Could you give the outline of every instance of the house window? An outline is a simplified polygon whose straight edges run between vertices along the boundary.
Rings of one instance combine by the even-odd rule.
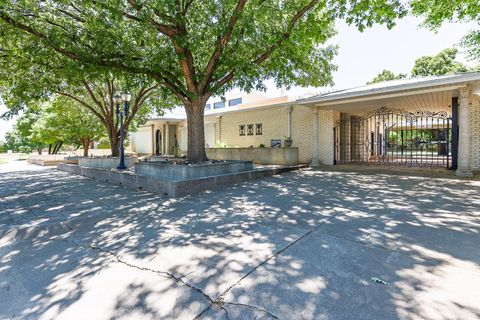
[[[233,99],[229,100],[229,106],[233,106],[237,105],[242,104],[242,98],[235,98],[237,99]]]
[[[256,129],[256,135],[262,135],[262,123],[256,123],[255,127]]]
[[[225,102],[221,101],[217,102],[215,102],[213,106],[214,106],[214,109],[218,109],[226,107],[225,106]]]
[[[248,124],[247,127],[247,135],[253,135],[254,133],[254,125],[252,124]]]
[[[245,125],[239,125],[239,135],[241,136],[245,136]]]
[[[210,110],[211,108],[211,104],[209,103],[205,105],[205,110]]]

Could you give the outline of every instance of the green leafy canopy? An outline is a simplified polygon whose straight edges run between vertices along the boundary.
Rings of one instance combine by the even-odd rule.
[[[368,84],[372,84],[381,82],[394,80],[403,79],[407,77],[407,74],[395,74],[391,71],[385,69],[375,77],[369,82],[366,83]]]
[[[461,72],[466,72],[470,70],[467,67],[461,63],[455,60],[458,52],[457,48],[448,48],[433,56],[426,56],[418,58],[415,62],[415,64],[411,72],[412,77],[419,76],[439,75],[450,74]]]
[[[331,62],[337,50],[336,46],[326,45],[327,40],[334,35],[334,20],[342,19],[362,30],[378,22],[392,27],[396,18],[405,15],[406,9],[400,0],[153,0],[104,0],[100,1],[82,0],[77,1],[61,0],[42,1],[32,0],[0,0],[0,32],[7,49],[16,54],[30,53],[29,58],[35,60],[42,56],[46,62],[53,55],[69,59],[71,63],[66,63],[68,79],[77,72],[93,71],[97,68],[122,72],[132,75],[141,75],[154,80],[160,85],[160,90],[183,104],[187,110],[189,159],[194,162],[200,162],[206,159],[204,147],[204,128],[201,120],[205,103],[211,95],[220,95],[235,87],[245,91],[265,88],[265,80],[273,79],[277,86],[323,86],[333,82],[332,75],[335,67]],[[21,45],[10,45],[21,34]]]
[[[454,22],[452,21],[466,22],[471,21],[480,23],[480,0],[413,0],[410,5],[412,13],[416,15],[424,18],[424,25],[432,29],[437,29],[445,22]],[[479,30],[473,30],[466,35],[462,42],[463,46],[467,48],[470,58],[474,60],[480,61],[480,41]]]
[[[377,22],[392,26],[395,18],[406,13],[404,8],[398,0],[356,1],[257,0],[189,1],[158,0],[154,1],[72,1],[1,0],[0,5],[0,17],[3,21],[2,33],[9,36],[27,32],[35,41],[26,43],[19,51],[28,51],[36,57],[52,54],[52,50],[76,62],[72,70],[86,68],[90,65],[105,67],[151,76],[181,98],[189,98],[193,95],[206,93],[219,94],[236,86],[244,90],[263,87],[263,81],[269,78],[275,78],[277,85],[324,85],[332,81],[331,74],[335,67],[330,63],[336,51],[335,46],[321,46],[334,34],[333,23],[336,18],[344,18],[361,30]]]

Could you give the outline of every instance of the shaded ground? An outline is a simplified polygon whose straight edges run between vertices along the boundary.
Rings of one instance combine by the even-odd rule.
[[[480,182],[381,174],[306,170],[237,185],[220,190],[174,200],[157,195],[109,185],[58,171],[15,163],[0,165],[0,244],[0,319],[431,319],[480,319]],[[385,282],[373,282],[372,277]]]

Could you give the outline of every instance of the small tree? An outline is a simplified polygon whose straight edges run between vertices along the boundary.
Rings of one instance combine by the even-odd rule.
[[[112,76],[111,78],[105,78],[96,82],[91,82],[85,79],[81,81],[82,86],[68,85],[55,89],[56,93],[67,98],[96,117],[99,122],[103,125],[109,139],[112,156],[118,156],[120,144],[120,124],[116,116],[116,107],[113,101],[113,95],[120,93],[124,87],[123,91],[129,91],[133,93],[128,116],[124,119],[125,123],[124,130],[124,136],[128,136],[128,132],[139,124],[146,122],[153,109],[161,109],[163,105],[158,94],[158,85],[147,82],[140,82],[128,81],[128,78],[116,78]]]
[[[366,83],[368,84],[372,84],[381,82],[394,80],[405,79],[407,76],[407,74],[394,74],[394,73],[390,71],[385,69],[375,77],[372,81]]]
[[[49,103],[46,103],[39,107],[29,108],[22,116],[18,118],[13,130],[7,134],[7,147],[17,151],[28,152],[35,150],[42,155],[42,149],[48,145],[48,154],[57,154],[60,150],[64,143],[71,144],[84,147],[84,156],[88,155],[89,144],[105,135],[105,130],[96,117],[92,115],[72,101],[63,97],[57,97]]]
[[[44,107],[42,111],[42,115],[38,123],[39,127],[35,129],[41,132],[55,132],[57,141],[75,145],[77,148],[83,146],[83,156],[88,156],[89,147],[92,142],[98,140],[105,135],[105,130],[98,118],[86,110],[82,108],[75,102],[62,96],[60,96]],[[57,148],[54,153],[58,152],[59,148]]]
[[[79,107],[95,116],[105,128],[113,157],[119,154],[120,126],[115,115],[115,107],[112,96],[128,90],[132,95],[129,114],[125,120],[125,135],[139,123],[144,123],[153,110],[160,112],[163,107],[170,107],[173,103],[167,104],[168,99],[163,98],[157,84],[147,77],[142,75],[132,75],[122,72],[111,72],[104,68],[86,68],[78,69],[78,66],[62,56],[57,55],[52,57],[46,53],[37,55],[27,51],[18,52],[11,43],[15,41],[8,41],[3,46],[6,54],[0,57],[0,92],[10,111],[3,116],[8,117],[33,104],[47,103],[59,95],[69,99]],[[18,46],[26,44],[25,36],[20,35],[15,38]]]
[[[40,154],[42,154],[42,150],[45,146],[44,142],[32,139],[33,127],[40,115],[39,111],[34,108],[29,108],[24,114],[17,119],[15,124],[11,131],[7,132],[6,137],[6,146],[7,150],[11,150],[23,152],[27,153],[31,152],[35,150]]]

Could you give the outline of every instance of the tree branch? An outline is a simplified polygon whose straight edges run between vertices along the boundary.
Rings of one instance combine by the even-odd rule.
[[[85,107],[90,111],[106,125],[107,125],[106,119],[94,108],[87,103],[86,102],[70,93],[61,91],[53,91],[56,93],[64,96],[76,101]]]
[[[94,93],[89,84],[86,80],[83,80],[82,82],[89,95],[94,102],[100,109],[106,118],[108,117],[108,112],[104,107],[104,106],[97,98]]]
[[[298,21],[310,10],[316,6],[319,2],[319,0],[313,0],[299,10],[292,18],[289,22],[287,28],[283,34],[274,44],[269,47],[262,53],[255,58],[252,62],[254,64],[260,65],[270,57],[274,51],[284,43],[291,35]],[[232,70],[215,84],[213,91],[217,90],[227,83],[233,79],[236,70]]]
[[[178,32],[178,31],[175,27],[160,23],[153,18],[154,17],[149,17],[147,22],[149,23],[157,29],[162,34],[171,38],[175,36]],[[140,12],[143,7],[144,6],[140,4],[135,0],[127,0],[131,7],[138,12]],[[142,19],[134,15],[124,12],[124,16],[130,19],[134,20],[138,22],[145,22]]]
[[[239,17],[244,9],[247,2],[247,0],[238,0],[236,7],[231,16],[227,25],[225,33],[217,39],[216,45],[212,55],[204,71],[205,77],[200,86],[200,91],[203,93],[210,83],[212,79],[214,71],[216,70],[218,61],[220,58],[224,49],[230,40],[232,34]]]

